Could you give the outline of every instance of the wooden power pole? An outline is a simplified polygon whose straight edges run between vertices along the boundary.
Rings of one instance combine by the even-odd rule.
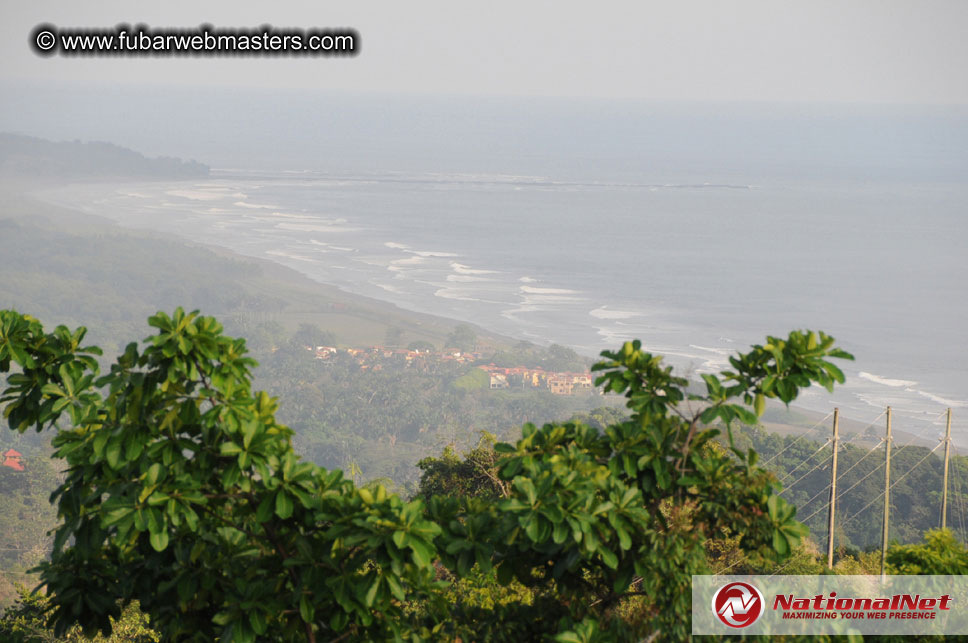
[[[837,488],[837,470],[839,439],[839,408],[835,408],[833,419],[833,437],[832,470],[829,506],[828,534],[827,553],[827,562],[828,568],[833,568],[834,544],[835,511]]]
[[[881,571],[882,581],[886,574],[886,556],[888,543],[890,504],[890,474],[891,452],[892,408],[888,405],[887,409],[886,432],[885,471],[884,509],[883,522],[882,544],[881,565]]]
[[[941,523],[940,525],[942,529],[946,529],[947,504],[949,463],[951,440],[951,424],[952,410],[949,406],[947,410],[947,414],[943,471],[943,486],[941,510]]]

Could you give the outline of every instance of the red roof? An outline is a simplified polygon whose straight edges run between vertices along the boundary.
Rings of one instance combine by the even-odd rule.
[[[4,453],[4,461],[2,462],[2,466],[6,466],[18,471],[25,471],[23,464],[19,461],[22,455],[14,449],[10,449]]]

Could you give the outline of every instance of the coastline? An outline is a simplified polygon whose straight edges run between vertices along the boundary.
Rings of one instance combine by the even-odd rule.
[[[273,312],[284,313],[284,325],[293,330],[299,323],[313,323],[325,329],[338,328],[341,342],[347,345],[372,345],[381,343],[388,328],[399,327],[411,341],[420,340],[440,343],[457,325],[465,323],[473,327],[483,348],[497,348],[509,346],[518,340],[491,331],[478,325],[431,314],[405,309],[391,302],[349,292],[337,286],[316,281],[298,271],[266,258],[249,256],[221,246],[194,242],[183,237],[163,232],[133,229],[105,216],[94,214],[48,201],[38,196],[48,185],[32,184],[23,189],[0,183],[0,192],[8,208],[18,212],[1,217],[33,225],[55,227],[59,230],[79,235],[102,234],[127,235],[143,239],[154,239],[194,248],[200,248],[219,257],[258,267],[260,277],[248,282],[253,290],[277,298],[281,297],[291,303],[286,310]]]
[[[348,291],[345,287],[308,275],[290,254],[278,251],[268,252],[264,249],[248,252],[203,240],[193,240],[167,230],[163,231],[150,230],[143,213],[140,225],[103,215],[94,215],[76,208],[67,208],[76,215],[95,216],[100,223],[108,223],[118,230],[133,234],[145,234],[174,240],[178,243],[204,248],[222,257],[241,259],[256,265],[272,279],[263,291],[273,295],[281,282],[293,297],[303,296],[318,304],[307,306],[305,310],[289,310],[296,318],[325,327],[335,324],[351,331],[347,333],[337,333],[345,344],[369,345],[381,343],[383,334],[390,325],[398,325],[415,339],[436,337],[439,341],[455,324],[468,322],[403,306],[398,302]],[[79,198],[80,203],[96,202],[91,196],[100,192],[137,192],[136,186],[144,181],[87,181],[67,186],[44,186],[31,192],[32,198],[53,207],[66,208],[63,202],[72,189],[82,191],[89,199]],[[780,432],[801,432],[816,423],[836,403],[825,399],[823,392],[810,391],[804,395],[814,401],[824,400],[820,408],[808,400],[800,400],[807,405],[793,407],[784,420],[768,426],[769,430]],[[717,369],[725,359],[724,349],[690,345],[688,353],[664,350],[661,346],[654,346],[653,350],[668,357],[671,363],[698,359],[693,349],[711,354],[698,358],[703,367],[690,369],[693,373]],[[523,339],[549,342],[547,337],[525,337],[493,332],[481,322],[473,325],[481,339],[493,346],[507,346]],[[848,434],[852,427],[866,431],[869,419],[856,410],[842,409],[842,432]],[[906,432],[917,443],[934,444],[932,437],[925,437],[937,428],[937,421],[925,418],[915,430]],[[177,185],[175,181],[152,182],[154,188],[180,192],[194,188],[205,191],[201,181]],[[234,205],[251,210],[256,214],[272,214],[271,210],[259,211],[277,206],[251,205],[244,200]],[[492,272],[487,270],[471,270],[457,263],[462,279],[477,280],[474,274]],[[626,313],[601,307],[595,310],[605,318],[616,317],[619,324]],[[440,253],[407,250],[415,259]],[[347,310],[338,311],[320,308],[334,304],[347,306]],[[561,296],[562,291],[547,289],[549,298]],[[528,291],[542,290],[528,283],[520,288]],[[171,212],[163,209],[154,212],[152,216],[164,216]],[[898,435],[905,434],[904,428],[895,423],[895,430]],[[858,378],[849,376],[848,387]],[[399,265],[413,259],[390,262]],[[223,181],[224,177],[213,178],[209,182]],[[872,407],[870,417],[880,411]],[[395,320],[390,324],[384,322],[388,317]],[[219,205],[216,200],[206,205]]]

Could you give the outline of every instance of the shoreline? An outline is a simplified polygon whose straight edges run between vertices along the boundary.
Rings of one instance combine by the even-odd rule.
[[[108,222],[119,230],[140,234],[156,235],[192,246],[204,248],[222,257],[241,259],[261,266],[263,270],[298,287],[308,288],[332,298],[355,302],[367,312],[361,316],[371,324],[378,324],[382,315],[392,315],[398,319],[421,320],[407,326],[416,332],[430,328],[437,330],[449,324],[467,323],[475,328],[481,337],[486,337],[496,345],[511,345],[524,336],[491,331],[483,322],[469,322],[437,313],[427,312],[403,305],[399,302],[350,291],[340,285],[326,282],[278,259],[272,255],[283,257],[286,253],[261,251],[245,252],[227,243],[223,245],[202,241],[195,241],[171,230],[161,231],[151,228],[142,221],[140,225],[125,222],[103,215],[96,215],[63,205],[63,199],[68,194],[50,195],[52,191],[67,191],[71,189],[86,188],[88,192],[112,192],[148,182],[136,181],[90,181],[76,182],[69,185],[45,185],[31,191],[31,197],[40,202],[88,216],[96,216],[101,222]],[[680,361],[688,360],[692,365],[683,372],[716,369],[721,365],[711,363],[721,358],[722,349],[705,349],[701,346],[689,346],[700,351],[713,351],[713,355],[686,355],[681,349],[661,347],[666,342],[658,341],[649,348],[681,369]],[[806,405],[795,407],[796,413],[808,414],[816,418],[823,417],[825,409],[835,406],[836,400],[824,400],[826,393],[810,391],[804,395],[816,401],[812,406],[806,399]],[[224,172],[207,178],[187,181],[169,180],[151,182],[153,186],[175,190],[189,189],[191,183],[219,182],[227,179]],[[907,434],[914,436],[932,432],[938,423],[926,415],[922,418],[906,417],[919,427]],[[803,427],[791,419],[775,427],[781,432],[788,430],[802,431]],[[550,342],[546,337],[539,338],[533,335],[525,341]],[[859,417],[858,409],[845,408],[846,413]],[[916,438],[917,442],[932,443],[932,437]],[[860,426],[866,426],[864,418],[852,422]],[[857,376],[851,375],[849,382],[857,386]],[[586,350],[579,349],[580,353],[592,360]],[[371,336],[369,344],[380,343]],[[877,409],[871,405],[871,417]],[[900,433],[904,432],[902,426],[896,426]],[[845,413],[843,427],[847,428]],[[250,208],[266,207],[245,205]],[[604,307],[595,309],[603,313]],[[869,381],[860,385],[871,385]]]
[[[485,348],[508,347],[519,340],[495,332],[476,324],[401,307],[392,302],[350,292],[336,285],[321,282],[271,259],[243,254],[227,247],[197,242],[182,236],[162,231],[132,228],[104,215],[90,213],[42,198],[43,191],[52,187],[63,189],[69,186],[38,184],[13,186],[0,182],[0,191],[11,209],[25,210],[37,206],[40,211],[20,212],[0,217],[39,227],[52,226],[72,234],[117,234],[172,243],[209,252],[218,257],[258,267],[261,273],[258,281],[252,283],[253,289],[276,296],[280,293],[274,288],[283,283],[294,297],[305,297],[305,306],[300,310],[286,310],[288,317],[320,325],[325,329],[327,321],[351,319],[358,322],[342,343],[352,344],[378,344],[382,327],[400,326],[414,340],[436,340],[450,333],[456,325],[467,324],[474,329]],[[118,186],[124,183],[91,182],[79,183]]]

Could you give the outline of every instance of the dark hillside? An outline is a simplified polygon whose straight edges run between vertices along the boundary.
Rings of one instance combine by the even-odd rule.
[[[0,178],[28,178],[32,180],[59,179],[89,180],[93,179],[104,180],[122,178],[153,179],[164,180],[206,177],[210,168],[198,162],[165,157],[149,158],[135,151],[105,142],[55,142],[28,136],[0,132]]]

